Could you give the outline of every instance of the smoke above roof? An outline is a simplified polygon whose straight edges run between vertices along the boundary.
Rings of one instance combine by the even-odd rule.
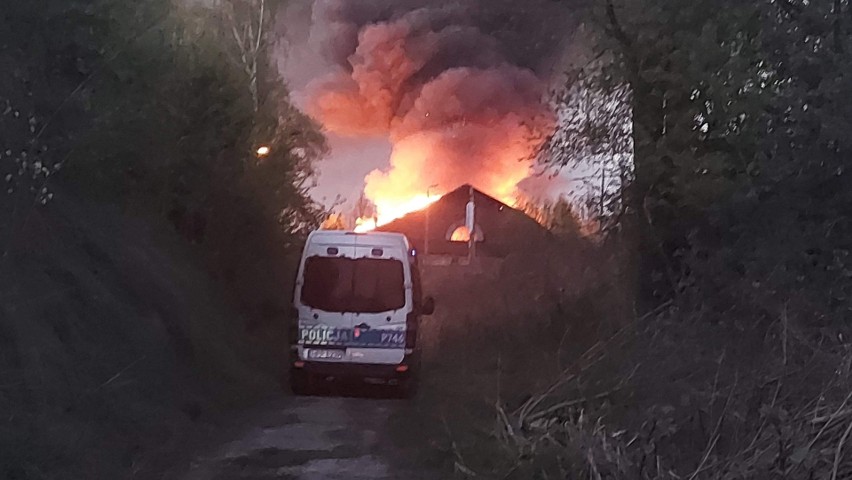
[[[387,137],[393,146],[389,167],[367,175],[365,193],[381,209],[407,202],[436,183],[445,193],[466,182],[506,202],[513,198],[518,183],[531,175],[530,155],[535,151],[541,139],[553,130],[556,120],[550,108],[542,100],[570,23],[565,7],[550,0],[470,0],[437,2],[422,0],[316,0],[310,12],[310,30],[301,33],[314,57],[298,64],[290,60],[288,67],[305,109],[334,134],[356,138]],[[311,63],[324,69],[322,75],[310,75]]]

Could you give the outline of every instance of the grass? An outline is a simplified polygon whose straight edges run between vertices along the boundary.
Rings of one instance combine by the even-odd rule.
[[[683,313],[675,309],[643,323],[615,348],[603,349],[601,361],[559,388],[540,393],[535,401],[543,415],[511,418],[524,428],[513,428],[502,442],[516,451],[517,468],[551,476],[565,470],[593,478],[713,478],[845,478],[852,467],[849,454],[843,454],[847,424],[839,419],[847,404],[852,387],[847,376],[826,377],[832,361],[841,359],[840,353],[825,349],[811,355],[796,368],[785,367],[780,350],[767,343],[756,349],[750,332],[733,331],[726,325],[711,326],[682,320]],[[550,466],[543,459],[549,451],[556,461]]]
[[[438,464],[448,471],[483,474],[508,467],[508,451],[500,444],[496,421],[500,410],[514,410],[530,398],[533,392],[544,390],[550,381],[606,331],[615,328],[613,323],[590,321],[608,313],[613,320],[623,306],[618,302],[602,305],[592,300],[607,292],[614,298],[619,298],[596,269],[577,268],[580,262],[572,262],[571,269],[550,261],[550,254],[534,256],[510,257],[490,271],[477,275],[439,267],[425,270],[424,290],[436,297],[437,311],[435,316],[426,318],[422,327],[421,341],[424,349],[423,382],[419,395],[409,409],[402,410],[391,423],[396,441],[422,446],[415,458],[400,459],[400,463],[413,462],[432,466]],[[588,252],[559,252],[569,258],[584,258]]]
[[[254,359],[244,353],[246,341],[239,316],[225,303],[193,255],[170,232],[144,220],[127,218],[107,208],[60,202],[35,213],[22,237],[27,239],[3,262],[0,278],[0,458],[0,478],[51,479],[154,477],[181,448],[182,437],[201,417],[232,404],[248,401],[267,387],[266,376],[245,366]]]
[[[553,295],[535,279],[519,271],[505,272],[490,283],[478,277],[459,280],[432,277],[440,314],[424,326],[427,353],[422,393],[410,412],[395,419],[397,439],[408,442],[415,430],[435,448],[412,461],[441,465],[458,478],[521,479],[539,478],[644,479],[676,479],[823,478],[835,479],[852,477],[852,370],[845,326],[815,328],[797,320],[804,315],[782,307],[774,319],[741,305],[727,311],[714,308],[698,294],[679,298],[640,318],[624,313],[630,310],[614,300],[619,278],[600,273],[571,280],[569,288]],[[529,291],[545,292],[534,298]]]

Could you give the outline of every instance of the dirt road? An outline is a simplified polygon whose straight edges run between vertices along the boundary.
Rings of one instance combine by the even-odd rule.
[[[246,479],[353,480],[417,479],[427,480],[441,479],[450,477],[428,467],[406,465],[406,458],[413,458],[413,451],[427,446],[419,445],[416,433],[404,446],[391,439],[388,434],[390,421],[396,416],[410,414],[405,410],[413,408],[407,401],[376,398],[375,392],[363,393],[359,387],[359,397],[339,397],[340,392],[330,392],[327,396],[309,397],[284,396],[243,414],[215,433],[221,440],[212,439],[211,447],[197,456],[186,469],[169,477],[184,480]]]
[[[168,478],[178,480],[273,479],[334,480],[382,480],[386,479],[443,480],[454,478],[455,445],[469,453],[484,440],[489,441],[494,404],[501,398],[501,388],[513,388],[528,380],[531,363],[541,370],[541,359],[528,353],[512,357],[512,343],[508,342],[503,352],[498,346],[505,336],[494,330],[477,326],[499,317],[500,302],[490,301],[470,302],[470,298],[505,298],[498,289],[505,281],[493,275],[487,277],[466,277],[452,270],[442,275],[426,271],[427,291],[434,293],[440,308],[435,316],[423,318],[420,340],[424,356],[420,392],[415,400],[398,400],[375,386],[332,388],[315,397],[296,397],[284,392],[271,401],[243,412],[210,430],[206,447],[183,462],[182,470]],[[504,367],[497,358],[510,359]],[[486,457],[483,463],[494,463]],[[469,294],[475,288],[476,297]]]

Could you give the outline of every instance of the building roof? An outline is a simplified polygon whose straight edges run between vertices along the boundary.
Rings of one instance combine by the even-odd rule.
[[[381,231],[404,233],[415,247],[423,251],[428,230],[429,254],[465,255],[467,251],[467,244],[450,241],[453,231],[465,223],[465,207],[469,200],[471,185],[464,185],[445,195],[438,201],[421,211],[413,212],[377,229]],[[533,247],[536,243],[550,240],[550,233],[538,223],[524,213],[474,188],[475,215],[477,235],[482,237],[478,245],[478,252],[484,255],[502,257],[514,251]]]

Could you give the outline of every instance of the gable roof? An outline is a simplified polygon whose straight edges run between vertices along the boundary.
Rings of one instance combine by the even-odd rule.
[[[379,231],[404,233],[416,248],[423,248],[427,229],[429,233],[429,253],[444,254],[463,254],[467,247],[463,244],[449,241],[449,236],[455,228],[464,224],[465,216],[465,207],[469,199],[471,186],[466,184],[446,194],[425,209],[411,213],[377,229]],[[524,213],[474,188],[477,231],[483,235],[484,240],[480,249],[483,253],[495,256],[504,256],[512,251],[529,247],[539,241],[549,240],[551,234],[537,222]]]

